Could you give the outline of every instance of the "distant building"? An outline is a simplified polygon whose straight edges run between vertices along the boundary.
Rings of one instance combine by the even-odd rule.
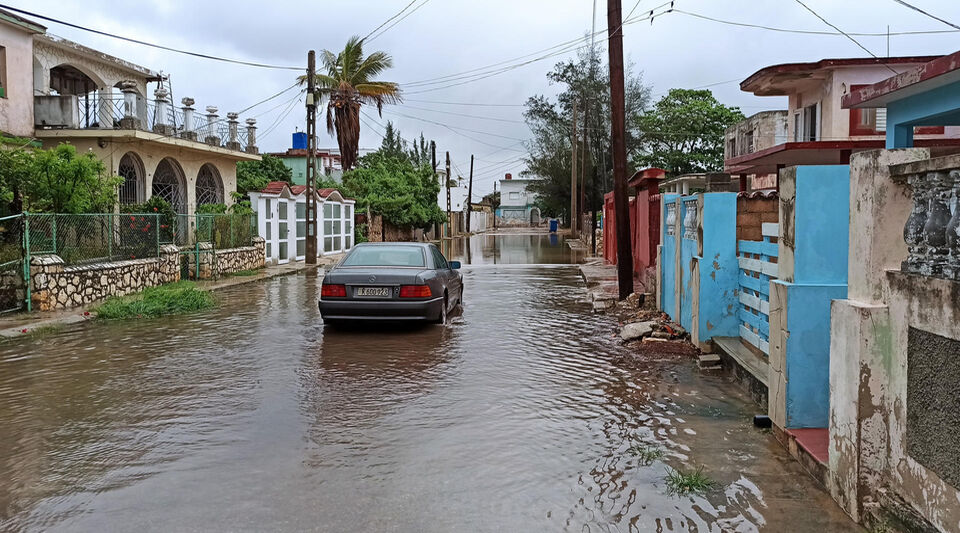
[[[535,207],[536,194],[528,190],[528,186],[537,180],[533,179],[515,179],[508,172],[500,182],[500,207],[497,211],[497,216],[506,224],[514,224],[521,225],[539,221],[540,215],[539,208]]]
[[[745,181],[750,176],[776,175],[780,168],[799,165],[846,164],[853,152],[883,148],[886,128],[886,109],[842,109],[841,99],[853,91],[888,78],[892,71],[897,73],[911,70],[938,57],[849,58],[820,60],[816,62],[781,64],[761,69],[739,84],[742,90],[758,96],[788,96],[788,110],[758,114],[727,130],[725,152],[725,171]],[[916,145],[931,148],[936,155],[960,150],[960,127],[933,126],[916,128]]]
[[[73,144],[79,152],[92,153],[104,163],[108,172],[125,178],[117,193],[120,204],[140,203],[155,195],[166,199],[179,214],[194,214],[198,205],[210,203],[234,203],[231,195],[236,189],[236,162],[246,160],[258,160],[254,119],[246,119],[246,127],[241,127],[238,113],[226,113],[226,120],[220,120],[216,106],[206,106],[206,116],[197,117],[193,98],[182,98],[183,108],[173,106],[168,78],[146,68],[68,40],[46,34],[44,26],[0,9],[0,133],[38,139],[46,149],[64,143]],[[148,85],[156,83],[152,99],[148,98]]]
[[[308,148],[308,138],[306,132],[294,132],[292,136],[292,147],[284,152],[275,152],[267,154],[282,160],[285,166],[291,169],[294,184],[306,185],[306,175]],[[318,148],[316,152],[316,176],[334,180],[337,184],[342,182],[343,171],[340,152],[339,148]],[[360,148],[359,153],[360,157],[374,150]]]

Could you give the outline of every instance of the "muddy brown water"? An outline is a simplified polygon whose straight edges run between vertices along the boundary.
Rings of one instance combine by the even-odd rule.
[[[0,530],[107,531],[844,531],[856,528],[772,438],[749,424],[757,409],[722,377],[701,375],[690,360],[663,361],[629,369],[615,363],[628,349],[617,345],[610,319],[592,314],[568,246],[547,236],[510,234],[456,242],[448,253],[465,261],[466,309],[447,327],[325,331],[316,310],[319,277],[301,274],[221,291],[222,307],[210,313],[165,319],[93,324],[0,345]],[[702,496],[672,496],[663,481],[668,470],[701,467],[718,485]],[[665,454],[647,466],[630,449],[635,446],[655,447]]]

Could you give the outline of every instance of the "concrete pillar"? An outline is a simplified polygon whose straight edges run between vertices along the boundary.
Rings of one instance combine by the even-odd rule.
[[[197,133],[195,130],[195,121],[193,104],[195,103],[195,99],[188,97],[184,97],[181,101],[183,105],[182,109],[184,125],[181,136],[186,139],[196,141],[197,139]]]
[[[689,184],[687,181],[683,181],[685,182],[682,182],[682,194],[684,195],[688,195],[689,193]]]
[[[238,128],[238,120],[239,114],[235,112],[227,112],[228,124],[228,131],[229,139],[225,146],[229,149],[239,151],[241,150],[241,145],[239,141]]]
[[[170,104],[169,99],[169,91],[162,87],[154,91],[155,101],[155,111],[154,124],[152,129],[156,133],[167,136],[171,136],[175,133],[169,117]]]
[[[137,110],[137,86],[136,81],[126,80],[121,82],[120,87],[123,97],[124,102],[123,109],[123,117],[120,122],[121,129],[139,129],[141,125]]]
[[[256,139],[256,118],[246,118],[247,130],[247,145],[245,149],[246,153],[257,154],[258,150]]]
[[[207,106],[206,109],[207,112],[206,117],[206,126],[207,130],[204,140],[205,143],[213,146],[220,146],[221,140],[217,133],[217,127],[218,117],[217,113],[218,109],[216,106]]]

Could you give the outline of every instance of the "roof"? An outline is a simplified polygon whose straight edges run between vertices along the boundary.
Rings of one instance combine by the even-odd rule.
[[[0,22],[4,22],[22,28],[30,33],[39,34],[45,33],[46,27],[9,11],[0,8]]]
[[[291,196],[298,196],[304,194],[307,188],[306,185],[291,185],[286,182],[280,181],[271,181],[259,192],[262,194],[274,195],[278,196],[283,195],[285,190],[289,191]],[[316,191],[316,193],[321,199],[327,199],[334,195],[333,201],[341,201],[352,202],[356,200],[343,196],[339,190],[334,188],[323,188]]]
[[[762,68],[741,82],[740,87],[742,91],[751,92],[758,96],[780,96],[787,95],[787,87],[808,79],[815,79],[815,72],[850,67],[860,67],[880,65],[901,65],[922,64],[933,60],[941,56],[906,56],[902,57],[872,58],[848,58],[824,59],[815,62],[789,63],[774,65]]]
[[[952,54],[936,58],[916,68],[852,92],[842,97],[842,108],[869,108],[886,107],[888,103],[960,81],[960,51]]]
[[[47,45],[74,53],[80,54],[101,62],[108,64],[125,72],[144,77],[149,82],[161,80],[160,74],[150,69],[99,51],[61,37],[43,34],[35,38],[34,45]]]
[[[628,186],[633,187],[642,186],[648,183],[652,183],[655,184],[666,177],[666,170],[660,168],[652,167],[636,171],[632,177],[627,181]]]
[[[291,148],[284,152],[273,152],[266,154],[275,157],[307,157],[309,150],[307,149],[293,149]],[[337,158],[341,157],[339,153],[331,150],[333,149],[316,149],[316,155],[329,155]]]

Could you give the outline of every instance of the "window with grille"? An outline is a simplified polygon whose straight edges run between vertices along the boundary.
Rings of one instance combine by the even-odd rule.
[[[132,204],[137,203],[142,199],[140,194],[142,179],[142,172],[141,167],[135,157],[128,153],[122,157],[118,166],[118,175],[124,179],[119,191],[119,200],[121,204]]]
[[[223,203],[223,191],[220,179],[215,168],[209,164],[205,164],[199,171],[196,184],[196,193],[197,205],[212,204],[216,204]]]
[[[159,164],[153,178],[152,195],[160,197],[170,203],[175,212],[182,214],[186,213],[185,199],[183,182],[178,171],[168,159],[164,159]]]

